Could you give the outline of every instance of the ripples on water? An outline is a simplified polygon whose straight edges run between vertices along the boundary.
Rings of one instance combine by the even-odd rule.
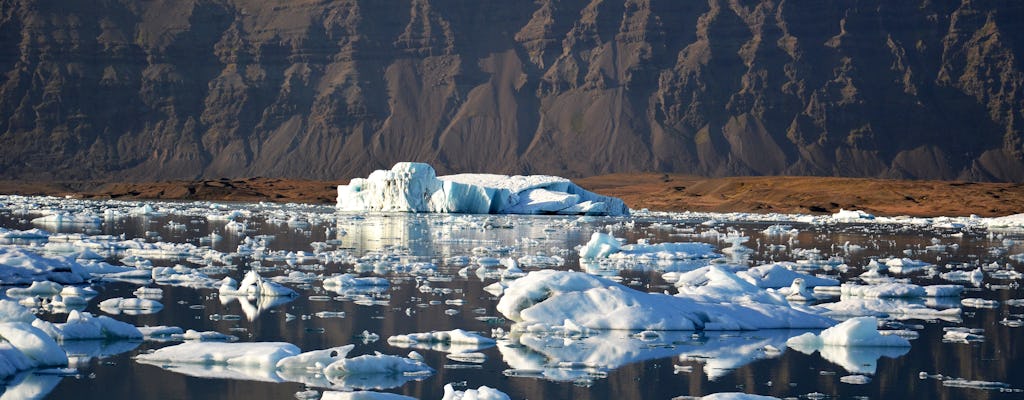
[[[285,285],[301,293],[294,300],[254,301],[219,297],[216,289],[161,284],[163,309],[153,314],[113,316],[136,326],[169,325],[236,335],[240,341],[286,341],[308,351],[354,343],[353,355],[383,353],[403,356],[416,349],[438,373],[427,377],[378,378],[343,382],[346,386],[333,388],[283,381],[277,375],[196,368],[166,368],[138,363],[131,357],[174,342],[81,342],[64,344],[77,371],[66,375],[23,374],[8,380],[3,398],[291,398],[309,390],[375,389],[420,398],[441,398],[446,382],[462,389],[488,385],[517,398],[666,398],[726,392],[743,392],[792,398],[816,393],[839,398],[1014,398],[1022,396],[1003,387],[967,382],[1007,383],[1012,390],[1024,388],[1017,378],[1024,372],[1021,329],[1012,322],[1022,319],[1019,286],[1005,271],[1021,271],[1021,235],[1013,232],[994,233],[978,227],[874,224],[832,224],[781,216],[786,227],[767,228],[776,222],[736,215],[646,214],[625,218],[534,216],[401,215],[350,215],[334,213],[330,207],[257,204],[87,202],[61,199],[11,197],[0,203],[0,227],[21,230],[37,227],[52,232],[81,233],[86,241],[113,242],[138,238],[149,243],[192,243],[181,254],[141,255],[155,266],[198,267],[214,278],[229,276],[238,280],[253,267],[266,277],[293,275]],[[872,259],[903,257],[936,265],[896,276],[918,284],[949,283],[939,273],[988,265],[984,282],[965,282],[965,296],[999,301],[995,308],[964,307],[959,318],[887,320],[887,327],[917,333],[910,349],[832,349],[806,354],[787,348],[785,340],[804,331],[671,332],[642,336],[623,331],[592,332],[589,336],[564,338],[546,334],[507,333],[510,325],[495,309],[497,298],[483,287],[500,279],[502,268],[464,271],[485,257],[517,260],[524,271],[546,268],[581,270],[611,278],[638,290],[674,293],[675,288],[661,277],[664,272],[685,271],[707,264],[710,260],[579,263],[577,249],[596,231],[610,232],[628,242],[707,242],[720,253],[735,242],[727,237],[747,236],[746,250],[721,258],[727,263],[753,266],[776,261],[796,261],[804,272],[830,275],[854,282]],[[443,349],[398,347],[387,344],[388,336],[457,328],[501,336],[497,346],[481,349],[485,362],[453,362]],[[317,277],[351,272],[390,279],[387,290],[326,291]],[[84,309],[100,316],[99,301],[115,297],[130,297],[143,282],[96,281],[92,286],[100,292]],[[99,216],[99,224],[32,226],[31,219],[52,211]],[[981,329],[981,341],[943,341],[945,330],[954,327]],[[45,249],[45,240],[7,239],[3,245]],[[115,265],[127,254],[115,249],[99,254]],[[39,318],[63,322],[67,313],[42,313]],[[958,298],[929,307],[959,307]],[[417,271],[418,266],[433,264],[437,271]],[[231,216],[236,225],[209,215]],[[146,203],[155,211],[143,216]]]

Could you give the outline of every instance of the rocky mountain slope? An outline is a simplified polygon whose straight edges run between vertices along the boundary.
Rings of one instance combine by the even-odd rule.
[[[343,180],[406,160],[430,162],[441,172],[547,173],[573,177],[615,172],[658,171],[713,175],[818,175],[1024,181],[1024,2],[991,0],[825,1],[799,0],[606,0],[469,1],[443,0],[292,0],[0,0],[0,178],[142,180],[264,176]]]

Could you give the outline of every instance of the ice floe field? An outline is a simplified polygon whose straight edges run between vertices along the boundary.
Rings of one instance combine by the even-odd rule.
[[[289,204],[87,201],[48,197],[0,196],[0,390],[3,398],[215,398],[276,399],[421,398],[603,399],[696,397],[740,393],[786,398],[1024,398],[1024,299],[1020,285],[1024,255],[1024,218],[884,218],[850,210],[831,215],[655,213],[632,209],[629,216],[494,215],[340,212],[334,207]],[[538,204],[567,204],[566,195],[534,192]]]

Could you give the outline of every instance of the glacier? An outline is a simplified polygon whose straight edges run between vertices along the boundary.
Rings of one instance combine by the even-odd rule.
[[[366,178],[353,178],[348,185],[338,185],[337,207],[340,211],[359,212],[368,211],[433,213],[500,214],[551,214],[620,216],[629,214],[629,209],[620,199],[596,194],[584,189],[565,178],[545,175],[511,176],[492,174],[460,174],[437,177],[434,168],[425,163],[401,162],[394,165],[391,170],[376,170]]]

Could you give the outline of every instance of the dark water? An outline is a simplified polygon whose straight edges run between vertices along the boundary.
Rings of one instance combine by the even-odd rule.
[[[119,215],[89,233],[144,237],[151,241],[200,244],[199,239],[217,231],[225,238],[211,247],[226,254],[235,251],[245,236],[272,235],[267,251],[313,251],[312,242],[329,242],[328,249],[357,258],[376,253],[393,266],[432,261],[439,269],[432,278],[399,272],[361,274],[390,278],[391,287],[379,293],[337,293],[325,291],[318,280],[308,284],[285,284],[301,294],[294,300],[253,311],[259,304],[223,303],[214,289],[163,286],[163,310],[151,315],[119,315],[114,318],[139,326],[161,325],[234,334],[242,341],[286,341],[306,351],[355,343],[351,356],[378,352],[404,356],[411,350],[386,344],[391,335],[461,328],[489,336],[495,327],[508,331],[510,325],[495,310],[497,298],[482,289],[497,279],[459,276],[460,265],[448,265],[447,257],[483,255],[518,258],[524,255],[560,255],[566,262],[559,269],[581,269],[574,248],[586,242],[593,231],[611,231],[631,244],[642,238],[654,242],[705,241],[720,249],[731,245],[703,232],[732,230],[749,238],[749,264],[815,258],[818,265],[847,264],[851,269],[839,275],[845,282],[859,275],[872,258],[904,257],[936,264],[945,272],[948,265],[969,267],[997,262],[1021,272],[1021,264],[1010,256],[1024,252],[1019,236],[971,230],[954,236],[943,230],[893,226],[848,226],[787,223],[800,231],[796,236],[771,236],[760,233],[768,223],[724,222],[708,227],[702,218],[642,217],[619,219],[560,217],[488,217],[401,215],[357,217],[333,214],[329,208],[278,208],[274,206],[229,205],[253,210],[245,235],[234,235],[223,231],[224,222],[206,221],[207,205],[175,204],[173,215],[150,217]],[[1000,300],[997,309],[963,308],[962,321],[905,320],[892,323],[918,332],[909,349],[854,349],[838,355],[844,361],[828,360],[817,352],[810,355],[786,348],[785,341],[803,331],[705,332],[670,332],[651,340],[634,339],[629,332],[603,332],[578,340],[516,334],[483,351],[488,360],[475,366],[446,359],[444,351],[416,349],[438,373],[424,378],[348,382],[345,388],[309,387],[300,383],[195,376],[133,361],[133,356],[174,342],[66,343],[76,359],[77,374],[66,376],[24,374],[9,380],[4,397],[99,399],[241,398],[248,399],[291,398],[306,390],[374,389],[421,398],[442,398],[445,383],[455,383],[458,388],[495,387],[515,398],[657,399],[737,391],[787,398],[819,393],[831,398],[920,398],[957,399],[1022,398],[1024,385],[1024,330],[999,323],[1004,319],[1021,319],[1024,308],[1006,305],[1006,300],[1024,297],[1013,281],[986,278],[979,288],[969,284],[964,296]],[[589,270],[614,277],[637,289],[660,292],[672,288],[660,278],[663,271],[693,268],[690,264],[659,265],[653,263],[620,270]],[[327,275],[354,271],[353,262],[313,260],[297,264],[260,259],[261,274],[268,277],[298,270]],[[96,304],[110,297],[131,297],[138,283],[98,282],[94,286],[100,293],[84,310],[102,315]],[[1006,383],[1011,391],[948,387],[940,380],[920,374]],[[976,344],[942,342],[945,327],[982,328],[985,340]],[[31,227],[26,216],[7,210],[0,215],[0,227],[23,229]],[[227,267],[228,275],[240,280],[254,260],[250,257],[235,257]],[[280,215],[299,215],[312,223],[307,227],[282,224]],[[922,273],[908,275],[918,284],[951,283]],[[839,379],[857,372],[871,379],[867,384],[847,384]],[[380,335],[380,341],[364,343],[360,335],[365,331]],[[315,316],[320,311],[344,312],[342,319]],[[154,265],[193,264],[182,260],[155,260]],[[63,321],[67,314],[42,314],[44,320]],[[944,252],[927,250],[934,241],[949,246]],[[168,228],[168,220],[184,223],[185,230]],[[373,305],[356,304],[358,298],[379,300]],[[862,246],[858,251],[843,250],[846,243]],[[559,367],[560,362],[575,362],[575,368]],[[82,227],[59,227],[66,231],[84,231]]]

